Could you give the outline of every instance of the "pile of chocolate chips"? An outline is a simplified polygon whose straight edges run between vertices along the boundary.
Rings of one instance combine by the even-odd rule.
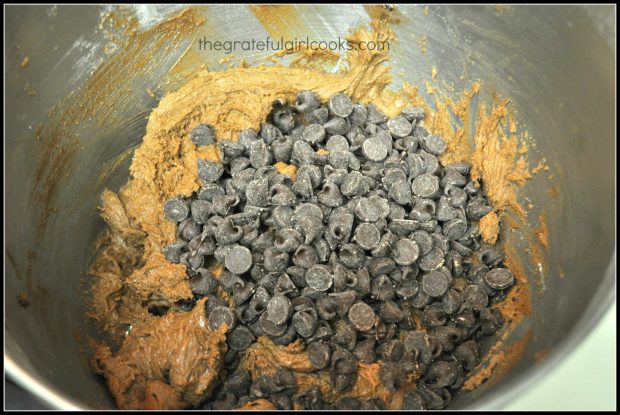
[[[361,401],[350,396],[329,404],[323,401],[319,387],[297,392],[293,374],[283,369],[274,376],[253,376],[238,367],[240,356],[259,336],[266,336],[278,345],[286,345],[299,338],[306,345],[309,361],[316,370],[327,370],[332,390],[347,393],[357,381],[358,362],[381,364],[380,380],[389,391],[401,389],[409,372],[422,373],[415,390],[407,392],[403,409],[436,409],[445,407],[470,370],[480,362],[480,337],[494,334],[503,323],[501,315],[492,305],[501,301],[514,282],[514,275],[502,265],[503,252],[481,242],[478,221],[493,209],[481,190],[470,180],[470,163],[461,162],[443,166],[437,159],[446,149],[446,142],[420,125],[426,114],[418,107],[405,108],[399,117],[387,118],[376,106],[355,104],[346,94],[333,95],[325,105],[313,91],[301,91],[293,105],[278,100],[260,131],[242,130],[237,141],[216,139],[213,127],[202,123],[189,134],[196,146],[218,145],[223,163],[198,160],[198,174],[203,186],[189,198],[176,197],[164,204],[165,217],[178,223],[178,240],[164,249],[167,260],[185,265],[194,299],[183,304],[189,309],[198,298],[209,296],[206,306],[210,328],[214,329],[225,323],[229,328],[225,361],[228,377],[205,408],[228,409],[242,406],[255,399],[268,399],[279,409],[382,409],[386,404],[379,399]],[[207,269],[217,261],[226,267],[218,280]],[[217,295],[219,286],[234,299],[234,308]],[[293,181],[289,165],[296,166]]]

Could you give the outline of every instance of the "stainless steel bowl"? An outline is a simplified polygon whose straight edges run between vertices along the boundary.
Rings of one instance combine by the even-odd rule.
[[[533,293],[544,283],[544,293],[533,297],[533,313],[527,324],[534,334],[523,356],[506,375],[452,401],[455,408],[499,408],[568,355],[614,301],[615,249],[614,224],[615,11],[612,6],[507,6],[430,6],[427,14],[422,6],[398,6],[402,19],[395,29],[399,42],[393,46],[391,63],[397,78],[419,84],[431,78],[431,64],[440,69],[440,77],[458,89],[466,87],[472,79],[484,79],[486,94],[493,89],[511,97],[520,118],[536,142],[536,149],[529,154],[533,166],[544,156],[554,177],[551,181],[543,174],[528,182],[522,193],[536,206],[531,215],[533,227],[538,213],[546,214],[550,238],[543,281],[531,267]],[[9,377],[55,408],[113,408],[113,403],[103,382],[90,371],[85,338],[97,335],[85,317],[83,284],[96,237],[105,227],[97,212],[99,195],[105,186],[115,190],[126,181],[130,157],[115,165],[111,162],[124,152],[128,155],[144,134],[147,113],[159,99],[142,92],[158,84],[188,44],[181,41],[177,47],[157,52],[147,72],[126,73],[136,88],[115,102],[114,115],[96,106],[106,104],[106,97],[92,95],[80,123],[60,130],[43,129],[43,136],[36,140],[38,125],[49,126],[48,109],[90,78],[92,71],[107,57],[104,50],[109,41],[98,27],[102,8],[79,6],[30,7],[8,6],[6,20],[6,238],[5,259],[6,331],[5,364]],[[306,24],[295,34],[320,38],[332,38],[346,34],[349,28],[370,20],[362,6],[297,6],[295,12]],[[268,34],[246,6],[212,5],[204,10],[208,35],[222,39],[244,39]],[[142,26],[154,23],[175,6],[135,6]],[[204,54],[201,58],[216,70],[222,54]],[[79,132],[80,147],[71,155],[67,142]],[[539,350],[551,351],[544,362],[537,362],[532,355]],[[19,307],[17,294],[27,293],[31,306]],[[417,45],[424,34],[428,45],[425,55]],[[548,197],[549,186],[557,186],[560,198]],[[260,56],[255,52],[245,55],[250,61]],[[30,64],[21,68],[27,55]]]

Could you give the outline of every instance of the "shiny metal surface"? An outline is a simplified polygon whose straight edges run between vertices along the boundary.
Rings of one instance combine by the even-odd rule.
[[[520,118],[537,144],[529,154],[532,167],[544,156],[555,179],[540,175],[529,181],[523,192],[535,206],[530,216],[533,226],[538,213],[546,214],[550,238],[543,295],[534,295],[534,312],[527,324],[534,334],[523,358],[498,382],[455,397],[452,408],[498,408],[534,382],[575,347],[614,300],[615,252],[614,182],[615,114],[614,94],[615,16],[614,6],[512,6],[499,11],[493,6],[430,6],[426,16],[423,6],[398,6],[404,18],[395,28],[399,42],[390,48],[395,78],[423,85],[431,76],[431,66],[437,66],[440,78],[455,85],[456,90],[467,87],[472,80],[483,79],[486,98],[494,89],[511,98]],[[6,178],[5,319],[5,366],[10,377],[56,408],[110,408],[114,406],[104,384],[90,370],[83,340],[96,334],[85,317],[81,279],[85,279],[94,241],[104,225],[97,213],[98,196],[105,186],[115,190],[127,180],[129,161],[125,160],[103,183],[99,182],[100,167],[141,140],[149,111],[158,101],[142,93],[119,104],[118,116],[126,120],[116,130],[88,129],[80,130],[81,150],[67,168],[52,206],[59,211],[49,217],[47,227],[37,243],[37,215],[41,201],[31,196],[42,145],[33,138],[38,124],[46,122],[48,109],[84,82],[105,57],[103,32],[97,30],[101,9],[97,7],[6,7]],[[290,34],[332,39],[346,34],[349,28],[370,20],[362,6],[296,6],[306,26]],[[205,12],[209,35],[223,39],[244,39],[268,35],[246,6],[209,6]],[[183,50],[172,50],[160,58],[157,74],[128,73],[137,86],[151,85],[172,66]],[[143,25],[154,22],[170,8],[137,6]],[[24,309],[16,302],[17,293],[29,291],[32,304]],[[526,245],[516,232],[510,239],[524,251],[523,262],[527,264]],[[532,355],[538,350],[550,350],[548,359],[538,364]],[[214,70],[223,54],[203,56]],[[530,266],[533,293],[537,291],[537,270]],[[553,183],[562,195],[555,200],[547,194]],[[426,35],[428,50],[424,54],[417,43]],[[33,97],[23,91],[28,81],[37,93]],[[19,67],[26,55],[31,60],[26,70]],[[255,52],[246,54],[250,63],[260,55]]]

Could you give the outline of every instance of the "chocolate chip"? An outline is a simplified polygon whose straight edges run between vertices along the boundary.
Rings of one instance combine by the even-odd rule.
[[[457,377],[457,370],[454,362],[438,361],[432,363],[427,370],[426,375],[427,381],[431,381],[427,384],[433,388],[442,388],[453,385]]]
[[[458,208],[465,208],[467,200],[467,196],[466,192],[462,189],[455,186],[449,185],[444,188],[444,194],[448,196],[451,206]]]
[[[198,269],[198,273],[194,277],[190,278],[189,282],[190,288],[193,293],[197,295],[205,295],[214,292],[218,285],[217,281],[213,278],[211,274],[207,269],[202,268]]]
[[[447,149],[447,145],[444,139],[438,136],[434,135],[430,135],[423,137],[420,141],[421,147],[427,152],[433,155],[438,156],[444,153]]]
[[[255,168],[259,168],[267,165],[271,163],[272,159],[272,155],[267,145],[263,142],[259,142],[251,148],[249,157],[251,165]]]
[[[363,264],[365,256],[363,249],[359,245],[348,243],[343,245],[340,249],[339,256],[339,260],[342,264],[351,269],[360,268]]]
[[[277,409],[282,410],[292,410],[292,398],[285,393],[281,392],[279,393],[274,393],[269,396],[269,401],[274,404]]]
[[[342,214],[335,218],[330,221],[327,234],[328,236],[339,243],[345,243],[349,241],[350,234],[352,229],[354,219],[353,215],[347,214]]]
[[[318,263],[318,256],[315,248],[309,245],[300,245],[297,249],[293,255],[292,260],[295,265],[301,268],[308,269],[314,265]]]
[[[350,98],[346,94],[342,93],[338,93],[330,98],[329,102],[328,107],[331,113],[339,117],[343,118],[347,117],[352,113],[353,109],[353,104]]]
[[[188,246],[187,242],[183,241],[176,241],[166,246],[163,251],[165,256],[167,260],[174,263],[180,263],[180,258],[183,253],[187,252]]]
[[[297,203],[297,198],[294,193],[292,189],[287,186],[283,184],[275,184],[270,188],[269,193],[269,200],[270,204],[275,205],[293,206]]]
[[[452,241],[457,240],[462,237],[465,233],[467,229],[467,221],[461,218],[457,218],[446,222],[443,226],[443,233],[448,239]]]
[[[404,313],[395,302],[387,300],[389,301],[382,302],[379,307],[379,315],[382,321],[386,323],[396,323],[400,321],[404,318]]]
[[[248,371],[243,369],[238,369],[228,376],[224,384],[224,390],[233,393],[237,396],[242,396],[248,393],[251,385],[251,379],[250,375]]]
[[[181,198],[174,198],[167,201],[164,205],[164,214],[166,219],[177,222],[180,222],[186,219],[189,215],[190,211],[189,204]]]
[[[291,279],[286,273],[282,273],[278,278],[276,283],[274,287],[274,294],[281,294],[293,298],[295,297],[300,293],[297,287]]]
[[[229,168],[232,160],[242,155],[244,150],[243,145],[234,141],[221,139],[217,144],[220,150],[221,157],[224,164],[229,164]]]
[[[380,124],[387,121],[387,116],[380,111],[375,104],[371,104],[367,106],[367,111],[368,115],[367,120],[368,123],[376,124]]]
[[[410,122],[423,120],[425,117],[425,112],[423,108],[419,107],[406,107],[401,111],[401,115],[405,117]]]
[[[278,392],[278,387],[273,377],[265,375],[259,375],[256,379],[251,386],[250,390],[251,394],[259,398],[266,398],[270,395],[274,393]]]
[[[456,313],[459,309],[463,301],[461,293],[455,289],[452,288],[443,296],[442,301],[442,305],[444,312],[448,314],[452,314]]]
[[[358,225],[355,231],[353,240],[362,248],[366,250],[370,250],[374,248],[379,244],[381,236],[379,231],[375,225],[368,223],[363,223]]]
[[[352,171],[345,176],[340,187],[341,194],[347,197],[351,197],[360,196],[364,194],[368,191],[368,187],[363,175],[357,171]]]
[[[332,300],[336,307],[337,312],[340,317],[346,317],[351,307],[355,301],[359,299],[358,293],[353,290],[347,290],[342,292],[329,293],[328,295]]]
[[[460,362],[465,370],[471,370],[479,363],[480,359],[480,350],[478,345],[476,341],[472,340],[468,340],[460,344],[454,349],[453,354],[459,363]]]
[[[470,308],[464,308],[459,311],[457,315],[455,320],[456,324],[462,327],[468,328],[472,328],[477,325],[476,317],[473,310]]]
[[[446,292],[449,286],[449,281],[445,274],[441,272],[437,271],[431,271],[431,272],[423,276],[422,283],[422,288],[426,294],[432,297],[439,297],[443,296]]]
[[[329,365],[331,356],[331,349],[329,345],[325,343],[320,342],[316,342],[309,345],[307,350],[308,356],[308,360],[313,367],[320,370],[325,368]]]
[[[514,275],[509,269],[505,268],[496,268],[491,270],[485,275],[484,279],[489,286],[494,289],[499,290],[505,289],[511,286],[514,282]]]
[[[344,136],[340,135],[333,135],[328,138],[325,147],[330,153],[338,150],[343,151],[349,151],[349,142]]]
[[[203,184],[212,183],[216,182],[222,175],[224,171],[223,165],[221,163],[210,161],[206,161],[199,158],[197,162],[198,176]]]
[[[489,335],[493,334],[500,328],[504,321],[502,316],[498,309],[492,308],[485,308],[480,311],[480,315],[481,327],[484,334]]]
[[[247,282],[242,286],[237,286],[233,288],[233,298],[237,306],[241,305],[251,298],[255,291],[255,284],[251,282]]]
[[[223,219],[217,227],[215,231],[215,238],[219,244],[224,245],[230,245],[240,240],[243,236],[243,231],[242,227],[234,225],[234,223],[229,219]]]
[[[181,222],[178,226],[177,231],[178,236],[182,239],[186,241],[190,241],[200,235],[202,231],[200,225],[195,222],[192,218],[187,218]]]
[[[344,347],[348,350],[353,350],[356,344],[357,340],[357,334],[354,328],[348,323],[344,320],[338,320],[335,324],[335,330],[334,334],[331,339],[333,343]]]
[[[403,358],[405,351],[403,342],[399,340],[393,339],[391,340],[385,341],[377,347],[377,352],[381,360],[385,362],[398,362]]]
[[[368,331],[373,327],[375,319],[375,315],[373,309],[364,302],[359,302],[352,305],[349,309],[348,314],[348,318],[351,323],[357,330],[364,331]]]
[[[283,133],[286,134],[290,133],[295,126],[295,120],[291,108],[284,106],[278,106],[273,109],[269,116],[274,126],[278,129]],[[276,140],[272,140],[271,143],[272,143]]]
[[[419,290],[410,300],[410,304],[415,308],[422,308],[429,304],[432,300],[432,298],[422,290]]]
[[[288,266],[289,262],[289,254],[274,247],[269,247],[263,252],[264,260],[263,265],[268,272],[281,272],[285,270]]]
[[[408,300],[412,298],[418,293],[419,289],[419,284],[418,282],[414,280],[414,283],[410,285],[402,285],[395,290],[395,292],[396,296],[404,300]]]
[[[254,337],[251,332],[247,327],[243,326],[239,326],[230,333],[227,338],[227,342],[229,346],[232,350],[240,351],[244,350],[250,346],[254,341]]]
[[[414,263],[418,259],[420,252],[419,248],[417,244],[414,240],[406,239],[401,239],[393,246],[393,253],[395,262],[400,265],[409,265]]]
[[[397,203],[401,205],[407,205],[411,204],[412,200],[412,196],[411,187],[409,183],[406,179],[396,179],[396,181],[392,183],[389,189],[388,194],[389,198],[393,200]]]
[[[221,326],[225,324],[228,327],[227,332],[229,332],[234,328],[235,318],[234,314],[229,308],[225,307],[215,307],[210,313],[208,318],[209,320],[209,328],[213,331],[217,330]]]
[[[435,176],[431,174],[423,174],[416,177],[413,182],[411,187],[412,191],[416,196],[425,198],[429,198],[433,196],[438,192],[439,188],[439,179]]]
[[[466,185],[467,179],[460,173],[456,169],[450,168],[444,168],[443,176],[441,180],[441,184],[443,188],[450,186],[462,187]]]
[[[324,124],[325,132],[331,135],[345,135],[349,131],[350,127],[350,122],[348,119],[335,116],[325,123]]]
[[[338,410],[350,411],[357,410],[361,409],[361,403],[358,398],[352,397],[348,397],[344,396],[346,397],[342,397],[335,402],[335,409]]]
[[[488,302],[488,295],[480,286],[476,285],[470,285],[465,288],[464,293],[465,300],[473,309],[477,311],[481,310],[487,306]]]
[[[353,351],[353,353],[357,359],[361,362],[369,364],[374,363],[376,359],[375,352],[375,345],[376,341],[374,339],[370,338],[357,343]]]
[[[279,294],[272,296],[268,303],[266,311],[267,319],[271,322],[277,325],[281,325],[286,323],[291,316],[292,308],[291,302],[286,296]]]
[[[311,144],[314,145],[323,141],[325,137],[325,130],[323,126],[319,124],[309,124],[304,130],[302,134],[302,139]]]
[[[323,409],[323,404],[322,395],[320,391],[319,385],[313,385],[303,393],[297,394],[293,397],[293,401],[297,404],[301,406],[302,409],[315,410],[319,410]]]
[[[323,265],[313,265],[306,273],[306,282],[309,287],[317,291],[327,291],[333,284],[333,276],[330,270],[327,266]]]
[[[230,271],[236,274],[242,274],[246,272],[251,268],[252,264],[252,256],[251,251],[247,248],[243,246],[237,245],[226,255],[225,264],[226,268]]]
[[[458,344],[463,339],[466,334],[462,327],[451,325],[446,325],[444,326],[437,327],[431,331],[433,337],[438,343],[440,345],[443,352],[449,352],[453,350],[456,344]]]
[[[295,227],[304,237],[304,244],[310,244],[322,236],[324,228],[321,218],[314,216],[304,216],[295,219]]]
[[[376,222],[380,218],[380,214],[379,207],[376,202],[369,198],[363,197],[358,199],[357,203],[355,207],[355,213],[356,217],[365,222]]]
[[[314,333],[318,324],[316,314],[310,313],[306,311],[296,311],[292,316],[291,323],[299,335],[306,338],[312,336]]]
[[[311,123],[324,124],[328,121],[329,117],[329,112],[327,107],[320,107],[309,112],[305,114],[305,119],[306,123],[310,124]]]
[[[399,138],[407,136],[411,133],[412,129],[411,123],[403,116],[392,118],[387,121],[387,126],[390,133],[395,137]]]
[[[362,151],[364,156],[369,160],[378,162],[383,160],[387,157],[389,148],[385,146],[383,141],[376,137],[372,137],[365,140],[362,146]]]
[[[440,249],[436,247],[432,247],[428,252],[420,257],[417,263],[420,269],[424,271],[432,271],[440,267],[444,262],[444,254]]]
[[[432,329],[437,327],[442,326],[447,323],[447,317],[440,303],[434,303],[425,307],[423,314],[423,323],[428,329]]]
[[[295,105],[296,110],[301,113],[306,113],[315,110],[319,108],[321,103],[320,98],[315,92],[311,91],[302,91],[297,94]]]
[[[426,170],[425,162],[419,154],[409,154],[405,161],[408,168],[409,178],[416,178],[423,174]]]
[[[485,200],[481,197],[476,197],[471,199],[466,208],[467,217],[471,220],[479,220],[487,214],[493,210],[492,207],[487,204]]]
[[[224,195],[222,196],[215,196],[212,201],[212,206],[214,211],[219,215],[223,216],[227,216],[234,207],[238,205],[239,201],[239,197],[236,195]]]
[[[264,333],[270,336],[275,337],[284,335],[286,333],[288,326],[285,322],[281,324],[276,324],[270,320],[269,316],[267,312],[263,312],[260,316],[258,320],[260,327]]]
[[[283,136],[282,132],[275,126],[268,122],[261,123],[261,129],[259,134],[263,141],[268,145],[279,139]]]
[[[354,385],[357,378],[357,362],[353,354],[346,349],[338,347],[332,353],[330,365],[330,383],[333,389],[337,392],[343,392],[350,389]]]
[[[438,175],[440,171],[440,164],[438,158],[434,155],[427,152],[421,149],[418,154],[422,159],[424,163],[425,167],[425,173],[433,175]]]
[[[390,258],[383,257],[381,258],[373,258],[370,263],[368,269],[372,277],[376,277],[380,275],[388,275],[396,269],[396,264],[394,260]]]
[[[355,103],[353,105],[351,114],[348,117],[350,121],[352,126],[359,126],[363,124],[367,121],[368,113],[367,108],[362,105]]]
[[[425,387],[420,387],[419,391],[424,400],[427,409],[442,409],[446,406],[450,399],[450,395],[446,388],[440,389],[432,389]]]
[[[381,275],[376,278],[372,279],[371,282],[370,292],[371,298],[381,301],[385,301],[393,299],[395,294],[394,287],[392,283],[388,277],[384,275]]]
[[[318,299],[316,303],[316,307],[318,316],[323,320],[328,321],[334,320],[337,316],[337,305],[331,297],[326,296]]]
[[[213,144],[215,139],[215,133],[214,129],[211,125],[207,124],[200,124],[190,132],[190,139],[195,145],[199,146],[203,146]]]
[[[248,204],[255,206],[260,206],[262,207],[267,206],[269,198],[269,185],[267,177],[263,177],[249,182],[246,187],[245,193]]]

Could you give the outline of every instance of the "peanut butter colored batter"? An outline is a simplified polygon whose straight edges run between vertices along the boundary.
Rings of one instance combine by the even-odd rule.
[[[495,244],[499,235],[499,226],[500,228],[499,217],[495,211],[491,211],[486,215],[479,221],[479,225],[482,239],[487,243],[491,244]]]
[[[104,374],[119,407],[127,409],[179,409],[198,405],[216,384],[215,382],[222,365],[222,355],[227,349],[225,338],[226,325],[213,332],[208,329],[204,308],[206,299],[198,301],[194,309],[188,313],[171,312],[155,321],[134,328],[125,340],[117,353],[113,353],[108,346],[98,346],[93,357],[93,365],[97,373]]]
[[[174,302],[192,297],[184,267],[167,262],[161,252],[163,247],[175,240],[175,224],[164,218],[162,204],[173,196],[188,196],[201,187],[197,175],[198,158],[218,161],[220,156],[215,145],[198,148],[189,140],[189,132],[200,123],[213,124],[218,138],[237,139],[239,131],[248,128],[259,129],[277,98],[292,101],[299,90],[314,90],[324,99],[339,92],[345,92],[355,101],[367,104],[372,102],[388,115],[395,116],[406,106],[423,106],[427,112],[425,126],[448,141],[448,151],[442,161],[470,160],[473,164],[472,176],[482,184],[496,210],[479,223],[486,242],[496,243],[501,213],[508,208],[524,213],[517,201],[515,185],[521,185],[529,175],[525,159],[518,155],[517,137],[502,130],[510,115],[506,100],[487,111],[483,106],[477,111],[474,137],[470,136],[468,123],[472,99],[481,87],[477,83],[456,102],[434,91],[435,106],[428,105],[408,83],[399,91],[386,89],[392,82],[387,51],[352,50],[346,57],[345,69],[336,73],[323,72],[316,63],[333,60],[313,53],[304,55],[290,67],[237,67],[218,72],[203,70],[178,90],[164,97],[150,115],[143,142],[135,151],[130,169],[130,180],[116,193],[106,190],[102,195],[101,213],[109,228],[99,244],[98,256],[91,271],[94,278],[91,316],[122,346],[116,354],[105,344],[96,345],[93,363],[96,371],[104,376],[120,408],[178,408],[195,407],[208,398],[222,364],[225,342],[225,334],[209,332],[204,314],[204,299],[190,312],[175,310]],[[351,391],[339,396],[330,389],[327,371],[313,372],[301,343],[295,343],[286,347],[275,346],[268,338],[261,338],[244,353],[241,364],[254,376],[284,367],[294,371],[300,391],[318,383],[326,400],[332,401],[342,396],[381,397],[392,410],[402,405],[403,390],[393,393],[383,388],[378,376],[379,364],[360,364],[358,381]],[[377,13],[369,28],[360,27],[348,37],[349,42],[395,40],[386,13]],[[171,307],[164,317],[155,316],[147,311],[153,305]],[[260,400],[248,404],[244,409],[272,409],[271,403]],[[294,178],[296,167],[282,164],[275,167]],[[463,121],[463,128],[452,127],[450,111]],[[414,387],[418,375],[411,375],[407,387]]]

